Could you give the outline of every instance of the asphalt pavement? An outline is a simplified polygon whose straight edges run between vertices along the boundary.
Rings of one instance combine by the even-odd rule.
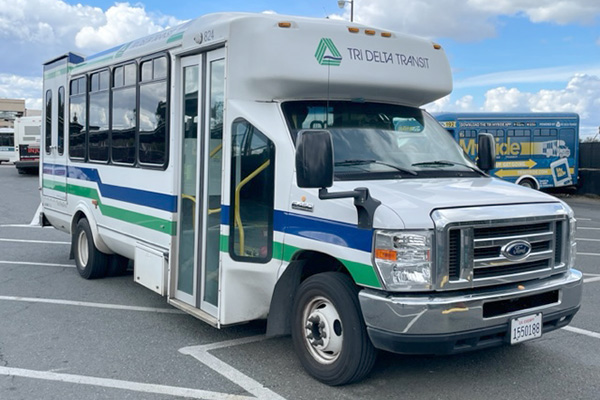
[[[266,339],[264,321],[218,330],[169,306],[165,299],[133,282],[131,275],[88,281],[80,278],[69,255],[69,236],[52,228],[30,226],[39,203],[38,176],[18,175],[13,165],[0,165],[0,399],[231,399],[487,399],[600,399],[600,199],[572,196],[562,198],[574,208],[578,223],[577,267],[584,273],[585,282],[582,308],[569,327],[548,334],[539,339],[516,346],[509,346],[451,356],[403,356],[381,352],[371,374],[362,382],[342,387],[328,387],[307,376],[294,354],[290,337]]]

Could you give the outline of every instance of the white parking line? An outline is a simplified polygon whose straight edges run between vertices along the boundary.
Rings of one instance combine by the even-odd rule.
[[[36,240],[32,240],[12,239],[0,238],[0,242],[5,242],[24,243],[45,244],[54,244],[69,245],[72,243],[68,242],[47,241]]]
[[[3,224],[5,225],[0,225],[0,227],[5,228],[39,228],[41,229],[42,227],[38,225],[22,224]]]
[[[599,256],[600,258],[600,253],[592,253],[580,252],[575,253],[578,255],[593,256]]]
[[[571,332],[576,333],[583,335],[584,335],[598,339],[600,339],[600,333],[595,332],[582,329],[569,326],[568,326],[561,328],[563,329]]]
[[[87,385],[116,389],[120,389],[138,392],[157,394],[171,396],[176,396],[196,399],[215,400],[247,400],[252,399],[251,397],[235,395],[181,387],[136,382],[69,374],[13,368],[0,366],[0,375],[20,377]]]
[[[600,239],[583,238],[576,238],[577,241],[591,241],[600,242]]]
[[[204,345],[187,347],[178,350],[183,354],[190,355],[198,360],[202,363],[225,377],[259,399],[270,400],[284,400],[286,399],[265,387],[261,384],[209,353],[210,350],[235,346],[264,340],[267,338],[263,335],[259,335],[240,339]]]
[[[71,264],[64,264],[50,263],[34,262],[16,261],[12,261],[0,260],[0,264],[9,265],[24,265],[37,266],[54,267],[75,268],[75,265]]]
[[[39,298],[34,298],[11,296],[0,296],[0,301],[12,301],[36,303],[54,304],[74,306],[106,309],[110,309],[132,311],[153,312],[157,313],[176,314],[186,315],[186,313],[177,309],[167,308],[157,308],[133,306],[113,304],[86,302],[55,299]]]
[[[600,282],[600,277],[594,277],[592,278],[586,278],[584,279],[584,283],[587,283]]]
[[[592,219],[590,218],[586,218],[576,217],[577,221],[592,221]]]
[[[577,227],[577,230],[600,230],[600,228],[594,227]]]

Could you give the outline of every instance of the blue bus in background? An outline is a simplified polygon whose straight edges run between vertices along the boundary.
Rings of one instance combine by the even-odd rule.
[[[440,123],[455,139],[467,154],[475,161],[477,154],[477,139],[479,133],[490,133],[496,138],[496,168],[489,174],[517,184],[537,189],[576,185],[578,173],[579,139],[579,115],[574,113],[439,113],[434,115]]]

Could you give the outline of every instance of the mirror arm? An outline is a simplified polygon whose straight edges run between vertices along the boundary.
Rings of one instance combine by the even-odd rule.
[[[380,201],[370,196],[368,188],[360,187],[350,191],[338,192],[332,193],[328,192],[327,188],[323,188],[319,189],[319,198],[323,200],[329,199],[350,198],[354,198],[354,204],[357,209],[358,219],[358,227],[364,229],[373,229],[373,219],[376,210],[381,203]]]

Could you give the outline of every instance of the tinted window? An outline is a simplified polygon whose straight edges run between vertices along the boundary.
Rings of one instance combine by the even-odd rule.
[[[145,84],[140,87],[140,110],[139,143],[139,160],[141,163],[162,165],[166,162],[166,142],[167,90],[167,86],[166,81],[160,81],[155,83]]]
[[[65,116],[65,90],[64,86],[61,86],[58,91],[58,122],[57,145],[58,155],[64,155],[64,134],[65,120],[64,122]]]
[[[98,82],[97,90],[92,89],[89,98],[89,126],[88,149],[88,156],[91,161],[108,161],[108,143],[109,121],[109,109],[108,78],[108,71],[103,71],[99,73],[92,74],[92,83],[96,79]],[[106,87],[103,86],[106,82]]]
[[[45,108],[45,150],[47,154],[50,154],[51,150],[52,143],[51,139],[52,131],[52,94],[51,90],[46,91]]]
[[[135,161],[135,143],[136,119],[136,88],[134,86],[113,90],[112,115],[112,161],[119,163],[133,164]]]
[[[261,132],[245,120],[237,120],[232,126],[232,172],[230,230],[230,253],[234,259],[242,259],[255,262],[268,262],[272,256],[274,189],[275,149],[273,143]]]
[[[86,154],[86,135],[87,131],[86,126],[87,119],[86,104],[86,78],[82,77],[71,82],[70,110],[69,119],[69,156],[73,159],[84,159]]]

